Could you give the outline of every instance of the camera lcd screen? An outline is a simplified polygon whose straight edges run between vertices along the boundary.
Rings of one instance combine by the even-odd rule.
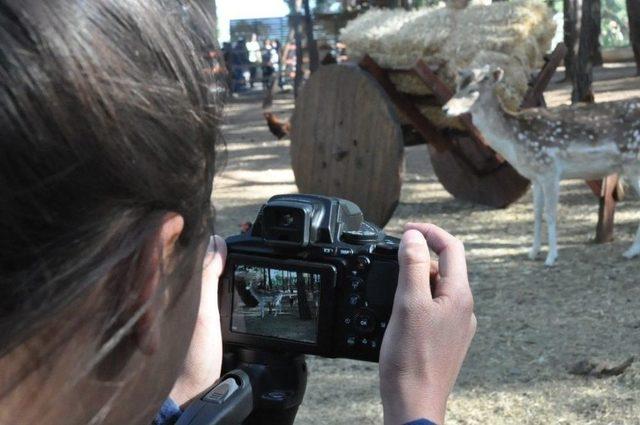
[[[301,271],[262,267],[253,265],[235,265],[233,279],[233,307],[231,321],[232,332],[249,334],[315,344],[318,338],[318,322],[321,288],[321,274]]]

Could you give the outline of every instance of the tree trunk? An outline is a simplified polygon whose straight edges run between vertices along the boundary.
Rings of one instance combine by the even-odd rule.
[[[309,304],[307,298],[307,294],[304,276],[304,274],[299,272],[296,275],[296,281],[297,295],[299,315],[301,320],[309,320],[312,318],[310,309]]]
[[[569,81],[573,81],[575,77],[576,68],[575,70],[576,55],[578,47],[580,28],[580,20],[582,0],[563,0],[564,24],[564,43],[567,48],[567,51],[564,59],[565,67],[565,78]]]
[[[626,0],[627,10],[629,25],[629,35],[630,43],[632,47],[636,63],[637,73],[640,77],[640,0]]]
[[[302,34],[302,19],[300,14],[296,12],[296,14],[292,16],[294,20],[294,35],[296,50],[296,68],[294,82],[294,97],[297,97],[300,85],[301,85],[304,76],[303,61]]]
[[[596,23],[594,17],[594,4],[600,0],[582,0],[582,11],[581,26],[579,47],[575,70],[576,70],[573,82],[572,103],[581,102],[593,102],[594,98],[592,90],[593,70],[593,64],[592,60],[593,54],[593,47],[597,40],[596,28]]]
[[[314,37],[313,24],[313,17],[312,17],[309,5],[309,0],[303,0],[303,4],[305,15],[305,25],[307,44],[307,49],[309,56],[309,63],[310,73],[314,72],[318,69],[319,65],[319,56],[318,52],[317,43]]]
[[[593,66],[603,66],[603,60],[600,41],[599,39],[601,32],[601,6],[602,0],[594,0],[592,11],[592,18],[594,21],[594,25],[593,29],[595,37],[595,42],[592,47],[592,60]]]

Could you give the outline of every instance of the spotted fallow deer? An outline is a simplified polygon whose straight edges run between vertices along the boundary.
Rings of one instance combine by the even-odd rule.
[[[503,71],[499,68],[487,66],[480,69],[460,71],[457,92],[443,108],[449,117],[471,112],[473,121],[488,143],[522,175],[532,181],[535,218],[534,239],[529,258],[535,259],[540,252],[543,212],[546,218],[548,229],[549,249],[545,264],[552,267],[557,258],[557,235],[556,226],[560,179],[599,179],[613,173],[623,174],[640,196],[640,99],[579,105],[563,106],[549,109],[535,108],[516,113],[505,111],[494,91],[496,84],[502,79]],[[629,259],[640,254],[640,226],[632,246],[623,254]]]

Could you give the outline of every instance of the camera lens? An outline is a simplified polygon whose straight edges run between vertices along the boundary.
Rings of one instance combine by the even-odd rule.
[[[279,225],[284,227],[288,227],[292,225],[294,222],[294,218],[292,214],[286,213],[281,216],[279,221]]]

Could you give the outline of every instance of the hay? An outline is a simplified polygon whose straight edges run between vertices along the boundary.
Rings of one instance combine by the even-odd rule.
[[[419,58],[436,68],[436,74],[454,91],[458,69],[481,67],[488,64],[502,67],[505,71],[505,77],[496,91],[506,109],[517,110],[527,90],[529,77],[532,70],[541,64],[544,52],[548,51],[556,27],[550,9],[540,0],[520,0],[512,2],[500,2],[487,6],[473,6],[460,10],[449,8],[425,8],[412,11],[373,9],[350,22],[341,32],[341,40],[347,44],[351,58],[358,61],[367,53],[383,67],[394,69],[410,69]],[[389,76],[399,91],[419,95],[429,94],[430,90],[415,76],[407,73],[393,74]],[[439,126],[449,126],[459,127],[459,123],[453,122],[435,108],[419,108]]]

